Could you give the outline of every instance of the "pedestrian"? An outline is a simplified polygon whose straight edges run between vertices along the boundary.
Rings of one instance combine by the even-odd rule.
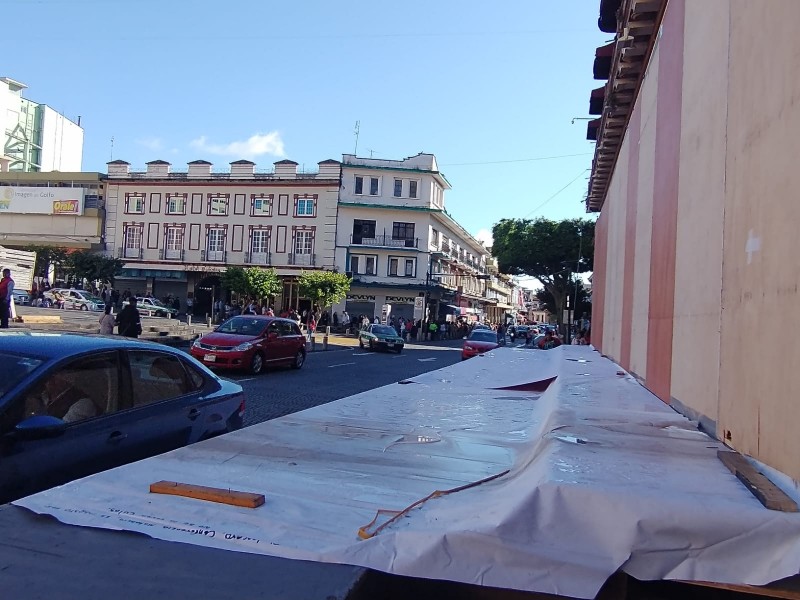
[[[562,343],[560,339],[554,336],[554,330],[548,329],[546,333],[544,338],[539,341],[538,346],[541,349],[545,350],[554,348],[560,346]]]
[[[135,296],[131,296],[128,303],[117,315],[115,321],[118,326],[118,331],[119,335],[127,337],[137,338],[142,332],[140,313],[137,308],[137,300]]]
[[[180,301],[178,296],[176,295],[173,300],[172,303],[172,307],[176,312],[177,316],[180,312],[181,306]]]
[[[14,281],[11,277],[11,273],[10,269],[6,268],[2,270],[2,279],[0,279],[0,328],[9,328],[9,320],[11,313],[11,304],[13,296],[14,285]]]
[[[187,315],[193,315],[193,313],[194,303],[193,296],[190,292],[187,296],[186,303],[186,311]]]
[[[317,323],[313,312],[309,312],[307,318],[307,322],[306,322],[308,338],[309,341],[312,341],[314,334],[316,330]]]
[[[105,311],[99,320],[100,326],[99,334],[109,335],[113,334],[115,324],[115,317],[111,313],[112,305],[109,303],[105,303]]]

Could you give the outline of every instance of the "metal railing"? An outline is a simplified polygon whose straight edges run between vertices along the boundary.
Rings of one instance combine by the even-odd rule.
[[[371,237],[358,237],[351,235],[350,242],[353,245],[374,246],[398,248],[418,248],[419,244],[419,238],[404,238],[396,239],[389,235],[379,235]]]
[[[217,251],[201,250],[201,261],[206,262],[226,262],[226,251]]]
[[[271,265],[271,252],[248,252],[245,256],[245,262],[250,264],[263,265]]]
[[[315,266],[315,254],[288,254],[288,265],[309,266]]]
[[[117,254],[118,258],[133,259],[142,259],[143,255],[143,250],[141,247],[135,248],[120,247]]]

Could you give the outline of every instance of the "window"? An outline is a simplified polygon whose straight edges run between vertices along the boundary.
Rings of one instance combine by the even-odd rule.
[[[212,261],[224,261],[225,237],[224,229],[217,228],[215,229],[209,229],[207,236],[207,246],[206,259]]]
[[[271,216],[272,202],[272,197],[265,197],[254,197],[252,205],[252,216]]]
[[[370,178],[370,195],[374,196],[379,195],[379,179],[377,178]]]
[[[409,223],[393,222],[392,239],[397,240],[414,240],[415,227],[415,223]]]
[[[251,247],[251,252],[254,254],[265,254],[269,252],[270,242],[270,231],[263,229],[252,230]]]
[[[186,197],[183,195],[169,195],[167,202],[167,214],[180,215],[184,215],[186,211]]]
[[[351,256],[350,259],[350,271],[354,274],[358,274],[359,272],[359,256]]]
[[[125,205],[125,212],[128,214],[144,214],[144,210],[145,198],[144,194],[139,195],[133,194],[126,194]]]
[[[414,260],[412,259],[406,259],[405,262],[405,276],[409,277],[413,277],[414,275]]]
[[[418,182],[414,180],[410,180],[412,181],[409,181],[409,197],[412,198],[417,198],[417,190]]]
[[[355,186],[354,193],[357,195],[362,195],[363,193],[363,188],[364,178],[360,176],[356,176],[355,179]]]
[[[313,247],[314,233],[313,231],[297,230],[295,238],[295,246],[294,253],[300,255],[308,255],[312,254]]]
[[[138,258],[141,256],[141,252],[143,236],[143,228],[138,225],[132,225],[125,228],[124,239],[124,258]]]
[[[395,258],[390,258],[389,261],[389,276],[397,276],[398,274],[398,267],[399,259]]]
[[[374,239],[375,237],[376,221],[372,220],[366,220],[354,219],[353,224],[352,244],[362,244],[364,239]]]
[[[402,187],[403,187],[401,179],[394,179],[394,197],[398,197],[398,198],[402,196]]]
[[[119,409],[119,382],[118,355],[115,351],[110,353],[97,354],[74,361],[48,376],[28,393],[25,400],[25,416],[47,415],[59,418],[68,423],[77,422],[115,412]]]
[[[181,259],[182,255],[184,236],[184,232],[183,228],[175,227],[168,227],[166,230],[166,238],[165,259]]]
[[[190,392],[195,386],[186,373],[181,360],[176,357],[164,353],[141,351],[130,351],[128,355],[131,372],[131,379],[133,395],[133,406],[136,407],[180,397]]]
[[[314,216],[314,207],[315,203],[313,198],[298,198],[296,201],[296,207],[295,216]]]
[[[373,256],[367,256],[366,259],[366,263],[365,274],[370,275],[376,275],[376,258]]]
[[[228,207],[228,201],[227,197],[210,197],[209,202],[208,215],[215,215],[222,216],[227,215]]]

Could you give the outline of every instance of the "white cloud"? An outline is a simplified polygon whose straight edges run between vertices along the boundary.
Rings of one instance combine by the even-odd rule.
[[[484,229],[479,230],[475,237],[479,241],[486,247],[491,248],[493,244],[493,238],[492,234],[490,230],[484,228]]]
[[[135,140],[136,143],[152,151],[160,151],[163,147],[163,143],[161,139],[157,137],[151,136],[140,138]]]
[[[237,141],[221,144],[210,143],[204,135],[190,142],[193,148],[212,154],[242,158],[251,158],[266,154],[280,157],[284,155],[284,145],[279,133],[277,131],[264,134],[256,133],[244,141]]]

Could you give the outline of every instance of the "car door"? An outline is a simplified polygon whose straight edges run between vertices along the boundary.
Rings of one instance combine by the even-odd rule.
[[[280,321],[280,362],[289,363],[293,360],[296,354],[305,344],[305,339],[301,332],[296,324],[290,321]]]
[[[121,402],[121,364],[118,350],[87,355],[66,361],[52,368],[14,398],[0,415],[0,502],[25,495],[122,464],[128,460],[123,434],[126,417],[119,409]],[[13,428],[29,416],[44,415],[64,419],[81,403],[94,407],[94,414],[85,411],[68,422],[57,434],[30,439],[18,435]]]
[[[205,380],[197,381],[190,377],[180,358],[173,354],[156,350],[128,350],[126,354],[129,374],[129,394],[126,408],[129,418],[125,433],[127,437],[126,442],[137,459],[162,453],[188,444],[198,438],[198,431],[203,428],[208,402],[204,402],[203,393],[208,384]]]
[[[265,336],[262,345],[265,357],[265,363],[272,364],[280,360],[282,353],[282,349],[281,329],[278,320],[273,320],[268,325],[265,332]]]

